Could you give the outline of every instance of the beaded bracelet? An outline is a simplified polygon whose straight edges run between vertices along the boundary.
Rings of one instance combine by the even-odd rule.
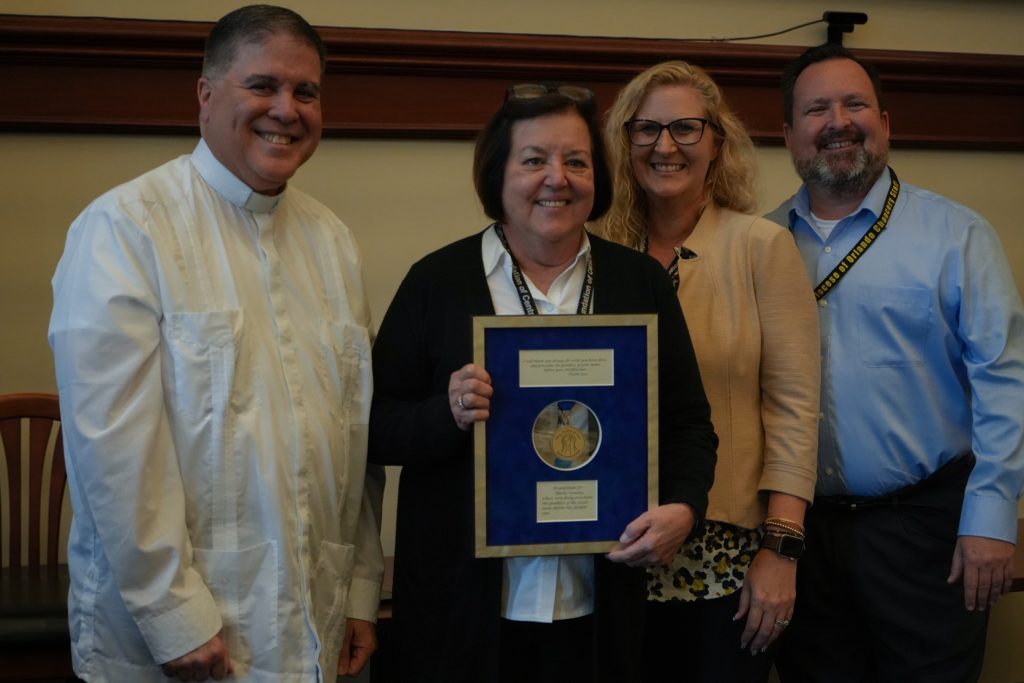
[[[805,530],[803,526],[795,522],[779,518],[767,518],[764,522],[765,527],[772,527],[798,536],[802,538],[805,536]]]
[[[765,523],[766,530],[798,536],[802,538],[805,536],[805,531],[797,527],[789,525],[784,525],[773,522],[771,523]]]

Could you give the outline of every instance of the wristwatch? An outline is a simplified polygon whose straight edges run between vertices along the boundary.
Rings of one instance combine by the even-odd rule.
[[[763,536],[760,548],[772,550],[782,557],[795,561],[800,559],[805,549],[805,542],[803,538],[794,535],[769,532]]]

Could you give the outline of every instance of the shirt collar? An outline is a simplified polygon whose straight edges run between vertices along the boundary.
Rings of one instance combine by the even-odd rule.
[[[267,195],[256,192],[233,174],[216,158],[202,137],[191,155],[192,164],[203,179],[229,202],[239,207],[255,213],[272,213],[279,205],[287,189],[276,195]]]
[[[881,173],[858,207],[846,217],[858,215],[863,211],[870,213],[875,221],[881,215],[889,190],[890,174],[887,166],[885,171]],[[813,225],[809,203],[809,195],[805,184],[799,188],[789,212],[789,224],[794,226],[794,217],[798,216],[804,219],[809,225]]]
[[[505,267],[511,273],[511,255],[503,246],[495,231],[496,224],[492,224],[484,233],[482,239],[482,253],[485,276],[489,277],[498,267]],[[590,250],[589,234],[584,229],[584,236],[579,250],[575,259],[565,272],[570,272],[582,262]]]
[[[493,272],[502,265],[503,259],[507,257],[508,253],[503,247],[495,232],[494,223],[484,232],[482,239],[482,248],[483,264],[486,277],[490,277]]]

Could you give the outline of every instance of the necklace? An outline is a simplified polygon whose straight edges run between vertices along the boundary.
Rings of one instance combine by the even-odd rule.
[[[697,254],[691,250],[683,246],[673,246],[674,255],[673,259],[667,267],[667,271],[671,278],[674,286],[677,292],[680,284],[679,265],[679,260],[689,260],[697,257]],[[638,250],[644,253],[649,253],[648,248],[648,237],[645,235],[640,245]]]

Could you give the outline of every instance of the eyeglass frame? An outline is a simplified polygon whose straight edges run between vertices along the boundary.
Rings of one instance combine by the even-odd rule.
[[[586,87],[567,84],[527,83],[522,83],[508,87],[505,94],[505,102],[512,100],[529,100],[536,99],[550,95],[559,95],[579,104],[591,103],[595,100],[595,93]],[[522,88],[534,88],[533,94],[521,94],[517,91]]]
[[[662,124],[656,121],[648,119],[631,119],[625,122],[623,126],[630,144],[639,147],[649,147],[657,144],[663,132],[667,130],[674,144],[681,146],[688,146],[700,143],[703,137],[706,128],[710,126],[712,130],[720,135],[724,136],[724,132],[718,124],[705,118],[699,117],[681,117],[666,124]],[[700,134],[696,140],[692,142],[681,142],[675,138],[671,131],[671,126],[681,121],[697,121],[701,122],[701,129]],[[641,122],[653,124],[659,126],[659,130],[653,141],[645,144],[637,143],[634,141],[630,129],[630,125],[639,122]]]

